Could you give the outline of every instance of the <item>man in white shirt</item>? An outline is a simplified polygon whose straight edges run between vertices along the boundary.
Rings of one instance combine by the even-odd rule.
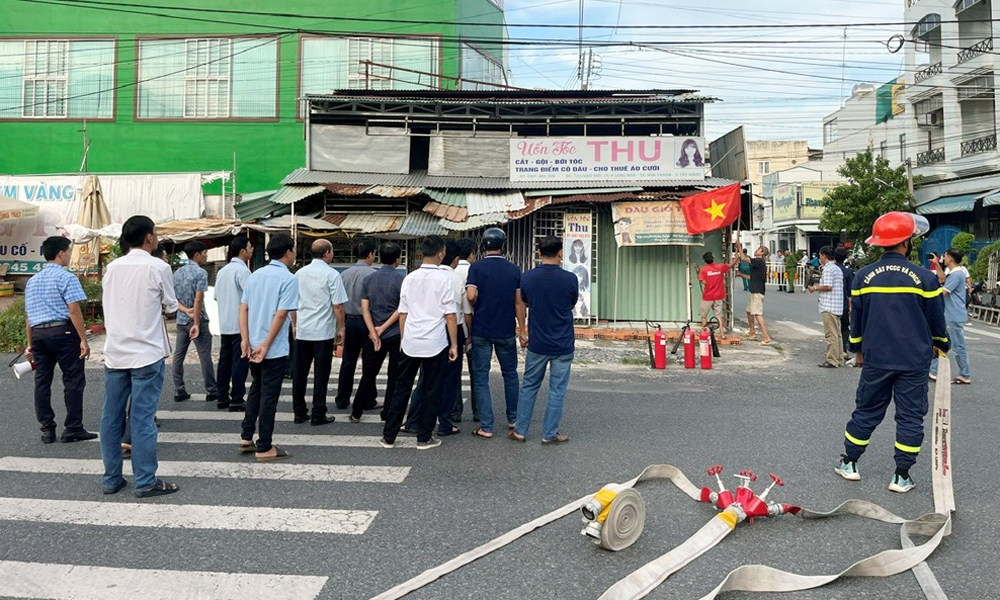
[[[293,407],[295,424],[310,421],[314,427],[334,422],[336,417],[327,415],[326,399],[335,345],[343,343],[345,327],[345,315],[344,306],[348,298],[339,273],[330,266],[333,256],[332,244],[324,239],[318,239],[311,245],[312,262],[296,272],[299,288],[299,309],[297,314],[296,335],[293,371]],[[312,409],[311,419],[305,397],[309,371],[314,362]]]
[[[241,339],[239,327],[239,308],[246,282],[251,273],[248,263],[253,254],[254,248],[247,237],[235,237],[230,243],[228,252],[229,262],[216,275],[215,295],[218,310],[221,341],[217,377],[218,397],[217,409],[227,409],[231,412],[243,412],[245,408],[246,382],[249,371],[249,360],[241,355]]]
[[[441,441],[431,436],[435,420],[435,401],[439,398],[444,370],[448,362],[457,360],[458,355],[456,307],[453,282],[450,276],[439,267],[445,255],[445,242],[439,235],[425,237],[421,242],[423,265],[403,280],[398,308],[402,350],[396,387],[387,409],[386,422],[380,444],[385,448],[392,448],[399,432],[417,373],[421,372],[421,387],[426,398],[417,414],[417,450],[424,450],[439,446]]]
[[[132,216],[123,224],[121,238],[131,249],[129,254],[109,263],[102,281],[106,332],[105,359],[105,391],[101,427],[101,450],[105,470],[102,485],[105,494],[115,494],[128,485],[122,474],[123,462],[121,442],[126,418],[126,408],[131,396],[132,461],[135,495],[140,498],[170,494],[179,490],[177,485],[156,478],[157,429],[154,420],[165,374],[164,359],[171,351],[162,315],[175,313],[178,309],[170,266],[149,253],[159,245],[153,221],[148,216]]]

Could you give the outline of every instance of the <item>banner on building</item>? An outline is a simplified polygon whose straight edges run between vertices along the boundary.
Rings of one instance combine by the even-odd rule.
[[[775,222],[784,221],[791,221],[797,219],[797,198],[798,186],[795,184],[784,184],[776,187],[773,192],[772,201],[773,210],[771,219]]]
[[[41,245],[46,237],[64,234],[59,228],[77,222],[81,207],[83,187],[87,174],[77,175],[29,176],[0,176],[0,194],[37,206],[37,216],[22,219],[0,221],[0,264],[7,263],[11,274],[28,274],[40,271],[46,262],[41,253]],[[104,197],[113,223],[122,223],[131,216],[141,214],[148,216],[155,222],[200,218],[204,209],[204,202],[202,190],[203,176],[199,173],[181,173],[175,174],[99,175]]]
[[[591,300],[593,292],[592,272],[593,259],[592,252],[593,230],[592,216],[590,212],[584,213],[565,213],[564,217],[563,256],[563,268],[573,273],[578,278],[579,296],[574,312],[574,319],[589,319],[593,317]]]
[[[644,201],[642,202],[622,202],[612,203],[612,215],[615,231],[615,238],[619,247],[631,246],[666,245],[699,246],[704,245],[703,235],[692,235],[688,233],[686,221],[679,201]]]
[[[703,180],[706,174],[706,164],[704,158],[704,137],[652,137],[623,137],[510,138],[510,181],[516,182],[558,181],[563,182],[583,182],[591,180],[641,181],[658,180]]]
[[[823,202],[827,194],[838,185],[834,183],[810,183],[808,184],[802,184],[802,196],[800,213],[800,217],[804,219],[821,219],[824,213],[825,208]]]

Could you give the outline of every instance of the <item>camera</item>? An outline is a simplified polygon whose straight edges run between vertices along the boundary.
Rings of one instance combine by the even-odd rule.
[[[924,257],[928,260],[934,260],[936,257],[937,256],[933,253],[927,253]]]

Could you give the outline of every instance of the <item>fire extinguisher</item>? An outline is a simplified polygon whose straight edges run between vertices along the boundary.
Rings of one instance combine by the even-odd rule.
[[[662,326],[657,326],[657,329],[654,335],[654,345],[655,349],[654,354],[654,369],[665,369],[667,364],[667,348],[666,350],[667,339],[666,335],[662,330]]]
[[[695,337],[692,330],[689,327],[685,332],[683,337],[684,351],[684,358],[685,368],[690,369],[695,368],[695,352],[696,348],[695,341]]]
[[[701,332],[699,336],[699,349],[701,368],[707,370],[712,369],[712,355],[711,332],[706,326]]]

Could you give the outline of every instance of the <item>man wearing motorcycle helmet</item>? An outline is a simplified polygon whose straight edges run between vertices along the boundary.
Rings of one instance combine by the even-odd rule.
[[[834,471],[846,480],[856,481],[861,479],[856,463],[868,446],[872,433],[884,418],[890,402],[895,402],[896,423],[895,454],[896,469],[888,489],[903,494],[916,487],[908,471],[915,462],[924,436],[923,420],[928,410],[928,372],[933,356],[949,349],[941,287],[936,276],[928,270],[908,261],[913,237],[923,235],[930,227],[922,216],[899,212],[890,212],[878,218],[866,243],[884,248],[886,252],[879,261],[860,270],[853,280],[850,348],[856,355],[856,362],[863,367],[856,394],[856,405],[845,431],[845,452]]]

